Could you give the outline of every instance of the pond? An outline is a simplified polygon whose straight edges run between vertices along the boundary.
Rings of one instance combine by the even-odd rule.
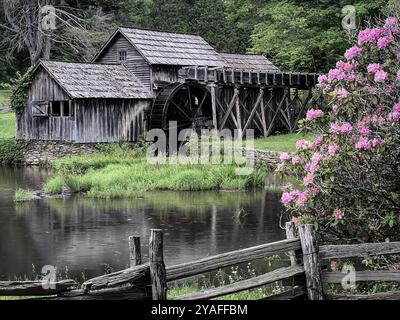
[[[146,260],[150,229],[157,228],[164,229],[164,253],[167,266],[250,246],[284,239],[284,232],[279,225],[281,206],[279,202],[280,193],[271,191],[231,192],[210,191],[206,192],[149,192],[143,199],[107,200],[91,199],[76,195],[62,199],[46,199],[17,204],[13,201],[16,188],[40,189],[43,183],[51,173],[47,170],[33,167],[23,168],[14,168],[0,167],[0,280],[33,276],[33,265],[38,273],[44,265],[53,265],[78,277],[84,274],[86,278],[103,274],[106,269],[117,270],[127,267],[129,262],[128,235],[137,234],[141,236],[143,254]],[[240,211],[241,219],[237,218]]]

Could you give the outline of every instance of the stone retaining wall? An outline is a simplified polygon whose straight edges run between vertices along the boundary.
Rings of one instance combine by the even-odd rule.
[[[22,153],[24,157],[24,164],[29,165],[36,165],[43,164],[63,156],[76,155],[88,154],[92,153],[96,151],[95,144],[78,144],[70,142],[60,141],[25,141],[19,140],[18,144]]]
[[[29,165],[34,165],[45,164],[45,163],[64,156],[89,154],[96,151],[96,144],[79,144],[71,142],[59,141],[27,141],[19,140],[18,144],[24,157],[24,164]],[[272,151],[254,150],[247,149],[246,154],[249,156],[254,155],[255,159],[255,166],[258,167],[265,165],[272,167],[275,167],[280,162],[279,158],[281,153]]]

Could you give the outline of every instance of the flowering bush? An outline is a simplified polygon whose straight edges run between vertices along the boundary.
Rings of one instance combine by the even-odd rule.
[[[296,145],[297,151],[294,155],[285,154],[281,156],[282,163],[277,170],[297,177],[302,183],[302,187],[297,189],[290,185],[286,186],[282,196],[282,201],[295,222],[314,223],[323,236],[335,239],[363,242],[368,241],[400,240],[400,100],[399,96],[400,82],[400,29],[398,17],[390,17],[378,27],[368,28],[359,33],[357,43],[345,52],[343,60],[336,63],[336,67],[320,77],[317,91],[322,95],[323,103],[319,109],[310,109],[301,124],[302,131],[314,132],[316,137],[314,141],[299,140]]]

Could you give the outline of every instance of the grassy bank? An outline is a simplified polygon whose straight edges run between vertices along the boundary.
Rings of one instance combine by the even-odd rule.
[[[16,133],[16,122],[15,113],[13,112],[5,112],[7,113],[0,112],[0,139],[6,139],[15,137]]]
[[[17,145],[17,143],[15,139],[1,139],[0,137],[0,164],[14,164],[19,162],[22,160],[23,156]]]
[[[259,138],[254,140],[254,148],[256,149],[269,151],[286,152],[293,152],[297,149],[295,147],[296,141],[301,140],[299,139],[313,140],[313,135],[304,135],[292,133],[290,134],[274,135],[272,136]]]
[[[149,164],[143,153],[137,150],[120,148],[109,152],[101,152],[90,155],[61,158],[53,162],[56,175],[45,184],[45,191],[49,193],[60,193],[64,185],[76,192],[82,192],[91,197],[109,198],[128,197],[139,197],[146,191],[157,190],[174,190],[187,191],[210,190],[243,190],[263,186],[264,179],[266,172],[256,171],[246,176],[237,175],[235,171],[236,165],[215,165],[209,164],[205,165],[195,164]]]
[[[9,90],[0,90],[0,107],[7,105],[9,105],[10,101],[11,91]]]

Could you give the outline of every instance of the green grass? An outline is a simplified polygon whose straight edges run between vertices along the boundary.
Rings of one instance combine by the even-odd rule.
[[[297,140],[304,139],[309,140],[313,140],[313,135],[305,135],[297,134],[291,133],[293,134],[287,134],[277,135],[266,137],[255,139],[254,144],[254,148],[256,149],[269,151],[286,152],[293,152],[296,150],[295,145]]]
[[[15,114],[14,112],[10,112],[4,113],[0,112],[0,139],[11,138],[15,137],[16,131],[16,119]]]
[[[21,202],[31,200],[33,197],[33,192],[29,190],[21,189],[23,188],[18,188],[15,192],[15,201],[17,202]]]
[[[150,164],[140,152],[134,149],[121,149],[106,153],[101,152],[91,155],[67,157],[58,159],[52,163],[57,174],[45,184],[45,191],[51,193],[60,193],[63,186],[67,186],[75,192],[83,192],[90,197],[107,198],[132,197],[142,196],[145,191],[160,190],[192,191],[209,190],[244,190],[257,187],[262,187],[266,173],[255,170],[248,176],[238,176],[235,171],[236,165],[165,164]]]
[[[7,105],[10,103],[11,90],[0,90],[0,106]]]

